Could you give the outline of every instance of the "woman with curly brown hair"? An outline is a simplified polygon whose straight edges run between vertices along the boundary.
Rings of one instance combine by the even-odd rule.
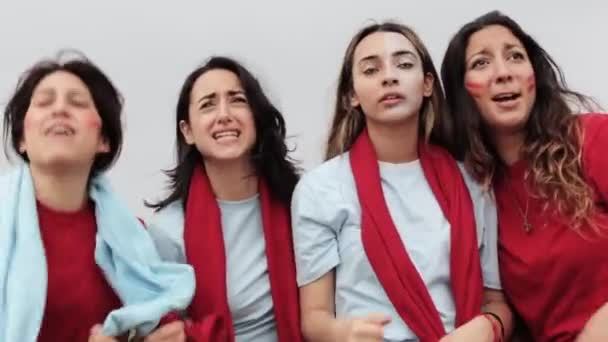
[[[570,105],[577,103],[588,109],[593,102],[586,97],[567,88],[562,72],[546,51],[513,20],[498,12],[491,12],[468,23],[452,38],[443,61],[442,74],[449,110],[454,117],[455,133],[452,153],[464,161],[467,169],[477,181],[494,189],[499,219],[498,249],[502,285],[506,295],[537,341],[598,341],[607,338],[608,308],[604,305],[608,300],[608,254],[607,217],[608,187],[608,159],[603,156],[602,146],[608,145],[608,116],[597,114],[575,115]]]

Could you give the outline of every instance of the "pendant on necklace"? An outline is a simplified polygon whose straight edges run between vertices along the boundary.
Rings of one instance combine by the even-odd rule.
[[[524,219],[523,226],[523,228],[526,233],[530,233],[531,229],[532,231],[532,226],[528,221],[527,219]]]

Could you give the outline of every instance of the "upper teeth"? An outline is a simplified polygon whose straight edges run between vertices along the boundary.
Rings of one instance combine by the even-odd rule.
[[[67,135],[72,134],[72,130],[70,128],[63,126],[56,126],[51,129],[51,131],[52,133],[57,134],[62,134]]]
[[[515,93],[511,93],[509,94],[502,94],[495,97],[496,100],[507,100],[512,99],[518,96],[519,95]]]
[[[234,131],[230,130],[232,131],[225,131],[216,133],[212,136],[216,139],[224,137],[230,137],[228,136],[238,137],[238,131]]]

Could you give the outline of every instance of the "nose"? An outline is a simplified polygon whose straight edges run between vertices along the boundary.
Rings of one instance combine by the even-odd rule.
[[[232,120],[232,116],[230,106],[227,99],[224,99],[220,101],[218,108],[217,117],[217,121],[220,123],[227,123],[231,121]]]
[[[69,112],[67,109],[68,105],[67,104],[67,99],[66,99],[62,97],[57,97],[54,102],[52,108],[52,113],[53,117],[65,117],[69,116]]]
[[[397,72],[393,66],[389,65],[384,68],[384,69],[382,81],[382,85],[385,86],[390,86],[397,85],[399,82],[397,75]]]
[[[498,60],[495,64],[495,79],[497,83],[503,83],[511,81],[513,77],[512,74],[511,70],[509,66],[506,61],[502,60]]]

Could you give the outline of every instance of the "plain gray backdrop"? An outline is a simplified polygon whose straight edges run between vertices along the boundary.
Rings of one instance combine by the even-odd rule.
[[[608,105],[607,77],[608,45],[606,38],[608,31],[608,2],[584,0],[563,2],[555,1],[422,1],[347,0],[271,1],[129,1],[125,0],[87,1],[66,0],[44,1],[7,1],[0,3],[0,107],[4,109],[20,74],[40,58],[54,56],[60,48],[74,48],[83,52],[107,73],[126,98],[124,116],[125,138],[123,154],[109,174],[115,188],[137,215],[147,219],[151,212],[143,206],[143,199],[157,199],[163,192],[166,179],[159,170],[172,166],[174,151],[174,111],[180,86],[188,73],[212,55],[228,55],[241,61],[258,77],[269,96],[286,117],[290,146],[296,148],[292,156],[301,161],[301,167],[308,169],[320,163],[332,110],[337,76],[346,45],[357,30],[371,21],[394,19],[411,26],[418,32],[430,51],[438,70],[449,39],[462,24],[490,10],[499,9],[519,22],[554,58],[562,68],[571,87],[593,97],[603,106]],[[7,171],[10,165],[3,154],[0,158],[0,173]]]

